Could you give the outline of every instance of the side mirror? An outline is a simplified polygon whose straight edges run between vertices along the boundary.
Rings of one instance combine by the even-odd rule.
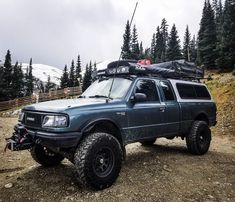
[[[142,93],[135,93],[135,95],[133,96],[131,96],[130,100],[133,102],[142,102],[146,101],[147,97],[146,94]]]

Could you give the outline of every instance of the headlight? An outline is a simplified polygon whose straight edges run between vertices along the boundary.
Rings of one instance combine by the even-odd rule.
[[[24,117],[24,112],[20,111],[18,119],[19,122],[22,122]]]
[[[58,128],[67,127],[68,121],[67,122],[67,118],[66,116],[58,115],[46,115],[43,120],[42,125],[42,127],[46,127],[45,128],[49,127],[53,127]]]

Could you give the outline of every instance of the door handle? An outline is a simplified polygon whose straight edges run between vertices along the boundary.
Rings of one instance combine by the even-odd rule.
[[[161,112],[165,112],[165,107],[160,107],[159,110]]]

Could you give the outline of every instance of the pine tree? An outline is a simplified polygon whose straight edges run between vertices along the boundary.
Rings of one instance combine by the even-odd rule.
[[[13,68],[13,73],[14,79],[12,83],[12,90],[13,88],[12,95],[12,99],[19,98],[17,97],[22,97],[24,94],[24,89],[23,74],[21,66],[18,65],[18,63],[17,61]]]
[[[196,63],[197,57],[197,46],[195,36],[195,34],[190,42],[190,49],[189,47],[190,51],[190,61]]]
[[[80,55],[78,55],[77,61],[76,65],[75,76],[74,86],[80,86],[80,82],[82,77],[81,74],[81,64]]]
[[[152,37],[151,46],[150,48],[151,62],[154,63],[156,62],[156,39],[155,32]]]
[[[45,92],[48,93],[50,91],[51,87],[50,75],[49,74],[46,85],[45,86]]]
[[[168,41],[168,27],[167,22],[165,18],[163,18],[162,21],[160,30],[162,37],[162,45],[161,50],[162,48],[161,52],[162,50],[161,55],[161,62],[165,62],[166,60],[167,43]]]
[[[202,18],[200,24],[199,36],[198,45],[198,51],[199,63],[205,66],[206,68],[211,69],[215,68],[216,50],[216,26],[215,21],[214,12],[209,1],[205,1],[203,11]]]
[[[72,60],[70,69],[69,78],[69,85],[67,86],[72,87],[74,86],[75,76],[75,74],[74,70],[75,72],[74,60]]]
[[[33,92],[34,86],[33,80],[32,67],[33,69],[32,64],[32,58],[30,58],[29,68],[28,69],[28,73],[26,79],[26,83],[27,81],[26,86],[26,96],[31,96]]]
[[[188,26],[187,24],[185,33],[184,38],[183,49],[182,53],[183,51],[183,58],[187,61],[191,61],[191,54],[190,47],[191,49],[190,45],[191,41],[191,37]]]
[[[167,49],[167,59],[171,61],[171,60],[175,60],[180,59],[182,58],[180,46],[180,42],[177,30],[176,31],[176,27],[174,23],[173,25],[170,33]]]
[[[65,65],[62,77],[61,76],[61,81],[60,86],[63,90],[63,88],[67,88],[69,84],[69,77],[67,69],[67,65]]]
[[[219,58],[221,62],[221,68],[226,69],[230,69],[235,67],[235,22],[235,5],[234,0],[225,0],[223,18],[224,16],[223,22],[222,33],[221,50]]]
[[[136,26],[134,25],[132,33],[131,44],[131,59],[138,60],[140,55],[139,45],[138,40],[138,36]]]
[[[3,85],[2,90],[3,96],[3,100],[10,100],[11,98],[12,92],[13,88],[12,90],[13,73],[13,69],[11,63],[11,55],[10,50],[8,50],[6,56],[5,55],[5,60],[3,70]]]
[[[152,60],[151,59],[151,52],[150,48],[145,48],[144,53],[144,59]]]
[[[125,28],[125,32],[123,36],[123,40],[122,53],[122,59],[130,59],[131,57],[131,48],[130,46],[131,40],[130,25],[128,20]]]
[[[89,68],[87,63],[86,65],[85,74],[84,75],[82,89],[83,93],[89,86]]]
[[[3,66],[0,65],[0,101],[4,101],[5,100],[4,95],[5,97],[4,93],[4,89],[3,91],[4,88],[4,84],[3,79],[4,70]]]
[[[216,30],[216,54],[217,58],[215,62],[217,68],[220,68],[224,66],[223,47],[222,49],[223,39],[223,9],[221,0],[219,0],[219,2],[216,0],[214,0],[213,5],[215,6],[213,6],[215,14]]]
[[[163,38],[162,34],[160,30],[160,29],[159,25],[157,28],[156,35],[155,49],[156,55],[155,62],[158,63],[162,62],[161,60],[163,49]]]
[[[88,71],[88,87],[91,85],[92,81],[92,74],[93,70],[92,67],[92,63],[90,60]]]
[[[139,48],[140,52],[139,57],[140,59],[144,58],[144,53],[142,41],[141,41],[139,45]]]

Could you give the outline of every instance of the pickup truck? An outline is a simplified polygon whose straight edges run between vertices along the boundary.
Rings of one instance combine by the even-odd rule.
[[[169,139],[179,137],[186,140],[186,144],[189,152],[196,155],[201,155],[206,153],[209,149],[211,138],[211,132],[210,127],[216,125],[216,106],[206,86],[200,82],[181,80],[183,79],[170,79],[146,75],[119,74],[117,70],[113,76],[101,76],[81,95],[75,99],[67,99],[44,102],[30,105],[23,108],[19,117],[19,123],[15,126],[13,136],[8,138],[6,147],[14,151],[29,149],[34,160],[43,166],[54,166],[60,163],[65,158],[69,159],[75,166],[77,180],[83,186],[90,186],[97,189],[103,189],[112,185],[115,181],[119,174],[125,154],[125,145],[132,143],[139,142],[144,146],[150,146],[159,138],[163,137]]]

